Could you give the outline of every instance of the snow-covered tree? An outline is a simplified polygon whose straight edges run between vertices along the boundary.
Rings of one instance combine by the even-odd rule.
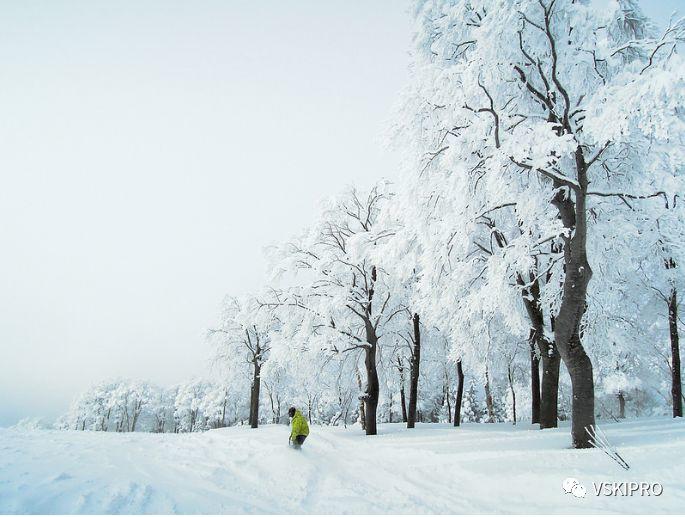
[[[461,421],[466,423],[471,422],[483,422],[486,417],[486,412],[479,401],[474,381],[472,379],[466,392],[464,397],[462,410],[461,411]]]
[[[277,331],[279,323],[272,310],[261,305],[260,301],[254,295],[242,298],[226,297],[222,317],[218,327],[210,331],[216,342],[215,363],[219,363],[224,370],[242,370],[247,364],[251,370],[250,407],[249,422],[252,428],[257,428],[259,423],[259,416],[261,385],[261,370],[269,355],[272,335]]]
[[[479,287],[479,300],[470,299],[470,315],[482,319],[495,310],[516,337],[524,324],[516,296],[531,290],[531,282],[548,274],[539,301],[553,319],[553,342],[569,372],[573,391],[572,439],[575,447],[591,446],[585,428],[594,423],[594,388],[592,364],[582,340],[592,270],[589,253],[594,212],[599,200],[647,198],[662,190],[671,195],[681,190],[682,152],[666,152],[682,140],[683,68],[675,47],[682,34],[682,22],[676,23],[658,37],[633,0],[618,1],[603,10],[590,3],[572,0],[423,0],[415,2],[416,27],[413,72],[415,80],[407,95],[399,132],[417,173],[408,186],[427,214],[416,220],[430,226],[415,234],[426,237],[423,248],[434,251],[435,273],[424,278],[426,292],[435,290],[437,280],[449,274],[447,288],[439,289],[440,306],[458,303],[473,286]],[[507,288],[525,273],[518,289]],[[544,261],[536,265],[533,256]]]
[[[372,249],[385,235],[383,229],[376,226],[381,209],[390,196],[387,184],[378,184],[365,195],[353,189],[336,199],[331,200],[318,221],[299,238],[279,247],[274,254],[276,273],[299,272],[299,283],[283,291],[280,296],[269,302],[267,306],[279,308],[284,325],[291,333],[293,342],[308,349],[327,354],[363,353],[366,384],[363,393],[365,428],[367,434],[376,434],[376,415],[379,398],[379,375],[377,364],[379,353],[379,339],[384,329],[401,311],[389,287],[387,277],[392,273],[379,267],[372,259]]]

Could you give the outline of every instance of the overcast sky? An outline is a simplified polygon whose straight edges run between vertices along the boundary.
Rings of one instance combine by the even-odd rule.
[[[344,1],[253,1],[48,1],[0,0],[0,427],[26,416],[54,417],[66,410],[72,397],[95,381],[120,376],[171,384],[205,372],[210,351],[203,336],[215,320],[222,297],[259,288],[264,275],[263,247],[296,233],[313,218],[319,199],[351,183],[366,184],[396,171],[395,157],[383,152],[379,141],[399,89],[406,83],[410,25],[402,0]],[[644,8],[662,22],[675,7],[682,12],[685,0],[645,0]]]

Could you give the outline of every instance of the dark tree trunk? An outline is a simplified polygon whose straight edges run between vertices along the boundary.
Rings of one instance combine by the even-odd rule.
[[[530,348],[530,359],[531,381],[531,424],[540,423],[540,407],[541,403],[540,384],[539,356],[535,344],[535,331],[531,329],[529,338]]]
[[[364,418],[365,423],[364,428],[367,435],[377,435],[377,409],[379,397],[379,383],[377,369],[377,361],[376,357],[378,338],[376,331],[376,327],[372,321],[372,306],[375,288],[375,283],[377,279],[377,271],[375,265],[371,270],[371,280],[370,287],[368,291],[368,303],[365,308],[362,317],[364,323],[366,342],[362,347],[365,352],[366,385],[364,394],[362,395],[363,407],[359,409]]]
[[[370,345],[365,350],[365,364],[367,380],[366,389],[364,396],[364,409],[366,425],[365,426],[366,435],[377,435],[377,424],[376,420],[379,395],[379,384],[377,371],[376,356],[377,347],[376,343],[377,339],[374,334],[372,339],[373,343],[369,340]]]
[[[572,264],[568,269],[564,289],[570,293],[562,298],[562,304],[557,321],[556,329],[557,345],[571,378],[572,390],[572,439],[574,448],[588,448],[592,447],[587,429],[595,424],[594,405],[594,385],[592,364],[583,347],[580,338],[580,319],[584,310],[585,292],[579,293],[577,287],[583,281],[582,277],[589,274],[582,269],[587,266],[578,265],[574,260]]]
[[[532,423],[539,423],[541,429],[557,427],[558,409],[558,390],[560,358],[554,342],[548,340],[545,336],[544,316],[540,302],[540,284],[534,273],[530,277],[534,279],[528,287],[522,276],[518,274],[517,281],[523,287],[522,294],[524,305],[531,324],[529,339],[531,350],[531,385],[532,397],[531,401],[532,417]],[[542,362],[542,383],[540,383],[539,372],[539,362]],[[552,318],[552,331],[554,331],[554,318]],[[538,364],[534,365],[536,359]]]
[[[622,391],[619,391],[618,395],[619,409],[619,418],[624,419],[625,419],[625,399],[624,395]]]
[[[420,337],[420,319],[418,314],[414,313],[412,318],[413,328],[413,349],[411,358],[410,379],[410,390],[409,405],[407,419],[407,428],[415,428],[417,409],[418,385],[419,376],[421,346]]]
[[[578,147],[575,153],[578,186],[574,189],[575,201],[562,189],[558,190],[552,201],[558,209],[564,227],[570,231],[564,238],[564,263],[565,275],[560,309],[555,318],[555,339],[556,345],[570,375],[572,387],[572,441],[575,448],[592,448],[587,428],[595,425],[593,368],[590,360],[581,343],[581,320],[586,309],[587,288],[593,273],[588,261],[586,248],[587,234],[586,216],[587,166],[582,149]]]
[[[402,415],[402,422],[407,423],[407,413],[405,391],[405,376],[404,371],[405,371],[403,363],[399,356],[397,358],[397,366],[400,377],[400,399]]]
[[[675,288],[672,288],[668,301],[669,315],[670,345],[671,343],[671,365],[672,383],[671,390],[673,410],[673,417],[682,417],[683,413],[682,409],[683,403],[681,379],[681,366],[679,344],[677,305],[677,292]]]
[[[402,416],[402,420],[405,424],[406,423],[408,418],[407,415],[405,392],[404,387],[402,387],[400,391],[401,404]]]
[[[454,426],[460,426],[461,413],[463,393],[464,383],[464,376],[462,366],[462,361],[458,359],[457,364],[457,375],[458,381],[456,398],[454,412]]]
[[[559,354],[553,344],[547,340],[544,341],[541,355],[542,371],[541,398],[540,413],[540,429],[555,428],[558,426],[558,395],[560,366],[561,360]]]
[[[259,409],[260,383],[260,369],[261,371],[260,356],[261,351],[258,343],[256,349],[255,357],[253,360],[253,364],[254,368],[253,377],[251,388],[250,407],[250,417],[249,421],[251,428],[257,428],[259,419]]]

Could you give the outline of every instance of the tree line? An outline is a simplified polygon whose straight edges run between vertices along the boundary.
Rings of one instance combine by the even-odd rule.
[[[573,447],[591,447],[588,431],[598,416],[612,418],[669,411],[674,417],[682,417],[679,336],[685,220],[682,199],[685,164],[685,67],[678,51],[685,36],[685,22],[674,19],[660,32],[641,12],[635,0],[620,0],[605,8],[571,0],[415,0],[411,9],[415,24],[411,55],[411,81],[400,96],[391,139],[404,167],[393,182],[383,181],[367,189],[351,188],[324,203],[315,221],[298,235],[269,249],[270,273],[262,289],[250,295],[226,298],[221,319],[208,335],[215,347],[214,363],[230,396],[248,408],[248,425],[277,420],[287,405],[297,403],[312,420],[336,425],[359,421],[369,436],[377,433],[377,422],[402,420],[411,428],[418,421],[530,421],[544,428],[557,427],[559,419],[570,419]]]

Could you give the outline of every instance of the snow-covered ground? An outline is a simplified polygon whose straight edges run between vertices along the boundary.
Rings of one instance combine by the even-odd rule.
[[[399,424],[381,425],[378,437],[364,437],[359,429],[323,428],[314,426],[302,452],[288,449],[286,426],[265,426],[257,430],[239,427],[194,434],[174,435],[97,433],[93,432],[0,430],[0,513],[467,513],[525,512],[538,513],[626,512],[673,513],[683,511],[685,499],[685,421],[662,418],[603,424],[607,435],[632,468],[625,472],[599,450],[570,450],[568,429],[535,431],[526,426],[471,424],[456,430],[444,424],[425,424],[410,432]],[[591,483],[624,481],[661,483],[664,493],[659,496],[596,496]],[[588,490],[584,499],[563,492],[562,482],[569,477],[577,478]]]

